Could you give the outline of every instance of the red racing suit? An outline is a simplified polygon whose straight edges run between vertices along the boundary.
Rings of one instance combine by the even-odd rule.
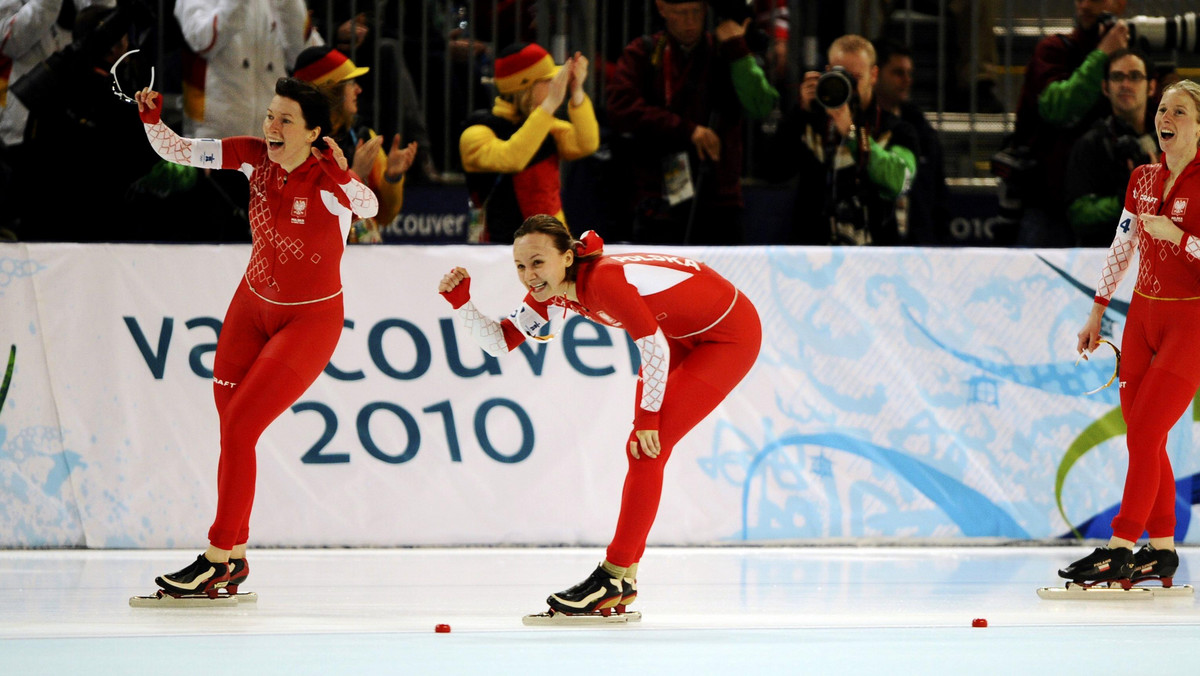
[[[541,339],[538,333],[549,320],[551,305],[568,309],[601,324],[626,330],[639,349],[642,364],[636,392],[633,428],[625,445],[637,441],[636,430],[658,430],[661,452],[657,457],[635,459],[626,451],[628,467],[616,531],[607,553],[607,561],[625,567],[640,560],[659,505],[665,464],[677,442],[719,405],[755,364],[761,342],[761,323],[752,302],[733,285],[703,263],[683,256],[649,253],[603,255],[596,259],[576,258],[575,302],[559,297],[541,303],[528,294],[520,308],[498,323],[482,315],[462,293],[455,299],[456,290],[446,294],[474,339],[487,353],[498,356],[512,350],[528,338]],[[590,231],[583,238],[585,250],[598,250],[603,243]]]
[[[268,159],[266,142],[261,138],[237,137],[222,140],[181,138],[159,120],[160,105],[141,114],[151,146],[167,161],[200,168],[240,170],[250,181],[249,219],[252,231],[252,250],[247,269],[227,311],[218,340],[213,369],[214,395],[220,420],[220,451],[217,513],[208,535],[211,545],[226,550],[247,542],[256,480],[256,444],[264,429],[301,396],[325,368],[341,335],[344,320],[340,265],[352,217],[374,217],[379,205],[373,192],[326,156],[320,160],[310,157],[290,173]]]
[[[1094,301],[1106,306],[1131,264],[1135,245],[1139,255],[1138,275],[1123,335],[1120,371],[1120,399],[1126,424],[1129,459],[1121,507],[1111,524],[1116,537],[1136,542],[1145,531],[1153,538],[1174,536],[1176,486],[1166,447],[1167,433],[1192,402],[1200,383],[1200,356],[1193,346],[1200,331],[1200,230],[1200,157],[1184,169],[1167,195],[1163,193],[1169,173],[1165,164],[1143,165],[1135,168],[1128,186],[1123,210]],[[1166,216],[1185,232],[1178,245],[1151,237],[1141,226],[1137,216],[1149,214]]]

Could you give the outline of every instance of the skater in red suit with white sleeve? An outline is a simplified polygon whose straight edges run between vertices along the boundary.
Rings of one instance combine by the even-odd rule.
[[[374,194],[348,170],[344,154],[326,134],[331,129],[328,99],[314,85],[290,78],[280,78],[263,123],[263,138],[183,139],[160,120],[162,95],[144,88],[135,97],[151,145],[165,160],[197,168],[240,170],[250,182],[249,219],[253,234],[250,261],[228,308],[218,341],[213,370],[214,395],[220,422],[217,513],[209,531],[209,548],[190,565],[154,580],[164,590],[156,598],[217,597],[221,587],[234,595],[249,573],[245,555],[256,479],[256,443],[265,428],[301,396],[325,368],[341,335],[344,319],[340,265],[352,219],[375,216],[379,204]]]
[[[1059,571],[1060,576],[1081,584],[1104,582],[1125,587],[1143,580],[1159,580],[1168,588],[1179,561],[1174,544],[1176,484],[1166,449],[1167,433],[1191,404],[1200,384],[1200,355],[1195,346],[1200,333],[1200,158],[1200,85],[1184,80],[1165,89],[1155,117],[1155,128],[1163,155],[1162,163],[1137,167],[1130,178],[1123,211],[1088,319],[1079,335],[1078,350],[1090,352],[1098,346],[1101,317],[1130,264],[1136,247],[1139,259],[1138,274],[1123,335],[1119,377],[1121,407],[1127,428],[1128,466],[1120,510],[1112,521],[1113,534],[1107,546]],[[1133,547],[1145,531],[1150,542],[1134,554]]]
[[[577,242],[562,223],[550,215],[534,215],[514,233],[513,253],[517,274],[528,291],[522,306],[499,323],[487,317],[470,302],[468,272],[458,267],[443,277],[438,286],[478,345],[495,357],[511,351],[526,339],[536,338],[557,305],[601,324],[625,329],[638,347],[642,366],[636,390],[633,424],[625,451],[628,467],[615,534],[603,562],[584,582],[548,597],[552,612],[569,616],[620,613],[636,596],[636,574],[660,501],[665,463],[682,437],[715,409],[746,375],[758,357],[762,328],[755,308],[745,295],[704,263],[682,256],[654,254],[603,254],[601,238],[589,231]]]

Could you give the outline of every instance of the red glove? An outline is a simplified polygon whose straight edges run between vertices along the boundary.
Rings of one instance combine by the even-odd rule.
[[[161,93],[156,92],[153,101],[154,108],[147,106],[143,109],[139,111],[139,115],[143,123],[153,125],[160,122],[163,105],[163,97]]]
[[[470,277],[467,277],[451,290],[440,294],[457,310],[470,300],[469,288],[470,284]]]
[[[356,175],[348,168],[342,169],[334,158],[332,149],[327,147],[324,151],[314,147],[318,154],[318,164],[326,174],[338,185],[344,185],[354,179],[356,179]]]

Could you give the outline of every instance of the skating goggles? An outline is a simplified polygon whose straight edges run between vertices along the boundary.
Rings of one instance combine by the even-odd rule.
[[[129,103],[136,103],[136,100],[130,97],[124,93],[120,85],[117,75],[117,68],[125,58],[140,51],[141,50],[135,49],[127,52],[117,59],[109,71],[113,78],[112,91],[120,100]],[[154,67],[151,65],[150,74],[150,84],[146,87],[153,90],[155,72]]]
[[[1110,345],[1115,355],[1116,361],[1113,373],[1110,377],[1107,382],[1099,387],[1084,393],[1086,395],[1090,395],[1098,392],[1109,386],[1118,378],[1120,366],[1121,354],[1119,349],[1112,343],[1106,339],[1100,338],[1097,343]],[[1082,360],[1089,360],[1089,354],[1083,351],[1075,361],[1076,366]]]

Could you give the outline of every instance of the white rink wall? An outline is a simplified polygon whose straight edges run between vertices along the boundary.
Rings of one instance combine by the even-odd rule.
[[[1104,258],[1104,250],[870,249],[754,247],[726,248],[654,248],[656,252],[702,259],[733,281],[756,304],[765,326],[762,355],[743,385],[675,449],[651,545],[779,541],[1049,539],[1072,531],[1103,538],[1120,495],[1126,460],[1116,386],[1085,396],[1112,374],[1111,354],[1075,366],[1073,348]],[[257,494],[250,539],[257,546],[336,546],[605,544],[613,532],[625,466],[623,443],[631,428],[637,354],[623,333],[570,316],[554,325],[558,340],[492,360],[461,333],[435,285],[456,264],[469,268],[475,305],[497,319],[517,307],[523,295],[507,247],[441,246],[350,247],[343,262],[347,326],[330,366],[296,405],[269,428],[259,444]],[[249,246],[0,244],[0,368],[13,364],[0,414],[0,547],[171,548],[201,546],[214,511],[218,432],[209,371],[221,318],[248,258]],[[1194,447],[1195,408],[1173,430],[1168,447],[1179,484],[1179,537],[1194,542],[1192,486],[1200,465]],[[1118,346],[1133,277],[1129,277],[1108,314]]]

